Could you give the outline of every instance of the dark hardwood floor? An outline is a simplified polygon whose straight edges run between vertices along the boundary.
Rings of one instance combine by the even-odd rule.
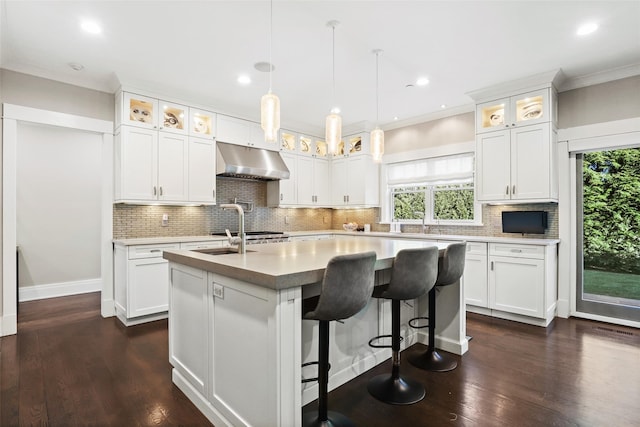
[[[418,370],[403,361],[402,373],[424,382],[428,397],[413,406],[394,406],[380,403],[367,394],[366,385],[369,378],[390,369],[390,360],[330,393],[329,408],[347,414],[358,426],[380,426],[640,426],[640,332],[635,329],[577,319],[558,319],[547,329],[469,314],[467,328],[473,339],[468,353],[462,357],[458,369],[448,373],[431,373]],[[64,426],[82,425],[105,426],[205,426],[210,424],[171,382],[166,320],[125,328],[115,318],[101,319],[99,293],[20,303],[18,335],[0,338],[0,426],[37,425]],[[425,347],[417,345],[407,351],[419,351]],[[315,401],[303,409],[312,410]]]

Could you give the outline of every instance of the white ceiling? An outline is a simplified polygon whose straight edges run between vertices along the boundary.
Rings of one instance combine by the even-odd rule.
[[[389,128],[395,125],[466,110],[472,101],[465,93],[489,86],[560,68],[571,82],[595,81],[640,74],[640,1],[273,1],[273,92],[280,96],[283,127],[322,131],[325,116],[334,104],[340,106],[344,124],[376,123],[375,58],[372,49],[384,49],[380,61],[380,122]],[[62,1],[0,0],[0,67],[108,92],[122,85],[259,121],[259,99],[268,89],[268,74],[255,71],[253,63],[269,60],[269,1]],[[97,21],[105,31],[99,35],[85,34],[78,25],[84,17]],[[325,24],[334,19],[341,22],[335,31],[335,103],[332,95],[332,29]],[[600,30],[586,37],[577,37],[576,28],[588,19],[598,22]],[[250,86],[240,86],[235,79],[244,72],[254,80]],[[425,87],[405,87],[425,75],[431,82]],[[73,71],[68,65],[71,61],[85,65],[82,71]],[[575,79],[595,74],[595,80]]]

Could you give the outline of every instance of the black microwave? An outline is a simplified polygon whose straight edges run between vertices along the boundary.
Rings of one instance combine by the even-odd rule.
[[[548,224],[548,213],[545,211],[502,211],[502,233],[510,233],[543,234],[547,228]]]

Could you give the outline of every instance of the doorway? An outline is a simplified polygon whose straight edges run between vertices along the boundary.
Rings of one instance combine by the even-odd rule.
[[[576,307],[578,311],[603,316],[631,321],[640,321],[640,147],[582,152],[576,154],[577,238],[578,254],[577,258]]]
[[[20,136],[20,124],[28,123],[70,129],[97,134],[100,136],[101,165],[101,180],[100,205],[101,216],[99,237],[100,255],[101,313],[103,317],[114,316],[113,290],[112,229],[113,216],[112,212],[113,196],[113,122],[8,104],[3,104],[2,131],[3,136],[2,153],[2,290],[0,325],[0,336],[15,334],[17,330],[17,256],[16,252],[17,240],[17,149]]]

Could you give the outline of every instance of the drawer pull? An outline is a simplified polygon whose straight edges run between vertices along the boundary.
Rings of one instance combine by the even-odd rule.
[[[517,253],[521,253],[523,251],[520,249],[511,249],[511,252]]]
[[[492,262],[490,263],[491,265],[490,268],[492,272],[494,269],[494,261],[490,261]]]

